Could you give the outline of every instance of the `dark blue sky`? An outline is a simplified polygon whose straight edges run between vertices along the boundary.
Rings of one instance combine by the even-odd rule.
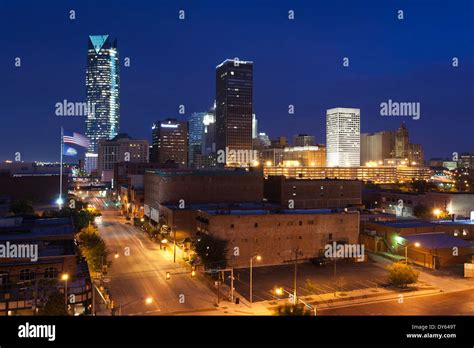
[[[54,114],[54,103],[64,100],[83,101],[85,97],[85,68],[88,34],[108,34],[118,38],[121,63],[121,130],[136,138],[151,139],[151,122],[168,117],[179,117],[178,105],[185,104],[187,115],[196,111],[204,111],[213,103],[215,91],[215,66],[225,59],[235,57],[254,61],[254,109],[259,121],[259,129],[273,137],[298,133],[314,133],[318,142],[325,142],[325,110],[336,106],[361,108],[361,132],[371,132],[397,128],[403,119],[408,125],[413,142],[422,143],[427,157],[447,156],[454,151],[474,151],[474,8],[472,0],[347,1],[337,0],[279,0],[101,1],[24,1],[0,0],[0,116],[2,120],[0,131],[0,160],[12,159],[16,151],[22,152],[23,160],[59,160],[59,126],[81,132],[85,129],[83,118],[59,117]],[[389,100],[421,103],[421,119],[416,121],[406,117],[390,118],[380,116],[380,103]],[[457,69],[451,66],[451,57],[459,57],[460,65]],[[22,68],[14,68],[14,57],[22,57]],[[124,57],[131,57],[131,68],[122,67]],[[342,67],[342,57],[350,57],[350,68]],[[179,9],[186,10],[186,20],[178,20]],[[399,21],[396,15],[399,9],[404,10],[405,20]],[[288,115],[288,104],[295,104],[295,115]],[[68,18],[70,9],[76,10],[76,21]],[[289,9],[295,10],[295,21],[287,18]]]

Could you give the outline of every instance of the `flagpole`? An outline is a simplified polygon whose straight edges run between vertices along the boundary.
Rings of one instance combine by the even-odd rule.
[[[64,135],[63,128],[61,125],[61,138],[60,142],[61,146],[60,155],[60,185],[59,196],[58,200],[59,210],[61,210],[62,206],[62,190],[63,170],[63,137]]]

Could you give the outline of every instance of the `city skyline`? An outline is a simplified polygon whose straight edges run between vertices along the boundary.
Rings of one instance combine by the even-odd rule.
[[[48,138],[38,146],[30,145],[39,141],[38,132],[59,133],[60,125],[84,132],[84,119],[80,117],[59,117],[54,114],[54,104],[64,99],[75,102],[83,102],[84,46],[85,39],[93,33],[106,33],[119,39],[121,44],[122,104],[122,129],[135,138],[151,140],[151,124],[157,119],[172,117],[183,119],[195,112],[205,112],[214,99],[213,69],[222,60],[234,57],[254,61],[254,111],[259,117],[259,129],[274,138],[283,135],[290,139],[292,135],[304,132],[315,136],[318,143],[325,138],[325,110],[335,107],[352,107],[361,109],[361,132],[375,132],[397,128],[403,120],[410,128],[414,143],[420,143],[425,149],[426,157],[449,157],[452,152],[470,152],[467,127],[461,127],[465,111],[472,109],[473,82],[469,78],[472,67],[473,45],[454,45],[445,40],[431,41],[435,23],[460,38],[457,42],[468,40],[466,26],[469,21],[469,11],[442,8],[442,2],[435,2],[435,6],[424,9],[420,5],[408,4],[404,7],[406,18],[397,22],[395,5],[379,5],[364,11],[347,6],[337,14],[338,5],[315,4],[308,15],[295,6],[295,27],[287,22],[287,6],[276,6],[268,9],[263,5],[254,6],[245,30],[241,19],[234,15],[226,19],[239,28],[238,33],[250,32],[259,19],[270,24],[283,23],[265,48],[257,47],[268,40],[266,30],[260,30],[246,40],[238,40],[238,45],[224,44],[222,49],[214,48],[205,59],[193,59],[191,66],[181,65],[179,69],[173,68],[183,60],[171,58],[172,51],[184,53],[180,45],[197,47],[189,37],[196,20],[212,13],[202,13],[192,4],[186,5],[186,20],[178,20],[178,9],[161,4],[159,8],[172,17],[158,24],[175,33],[166,39],[173,49],[157,51],[136,47],[152,34],[133,39],[117,25],[124,12],[120,7],[114,9],[108,25],[100,24],[99,18],[105,9],[102,4],[88,19],[87,29],[81,22],[81,4],[76,9],[77,15],[72,32],[60,33],[55,46],[64,48],[68,55],[56,57],[55,67],[59,74],[47,77],[60,88],[51,88],[45,91],[31,89],[45,74],[33,66],[50,56],[46,53],[41,58],[21,48],[28,39],[19,31],[20,40],[8,42],[1,60],[9,63],[1,66],[11,87],[2,91],[6,101],[0,108],[0,113],[8,115],[3,134],[7,144],[0,153],[0,160],[13,159],[14,152],[21,152],[23,160],[58,161],[57,143]],[[308,45],[310,37],[302,32],[317,16],[317,9],[324,15],[337,15],[350,21],[370,18],[369,23],[345,33],[336,31],[327,33],[328,37],[314,39],[314,45]],[[389,43],[368,49],[358,40],[349,44],[346,39],[357,34],[369,34],[372,39],[378,35],[371,31],[374,24],[390,30],[389,39],[403,49],[414,53],[403,57]],[[421,103],[421,116],[418,120],[408,117],[385,117],[380,115],[380,104],[389,100]],[[6,23],[18,16],[18,11],[5,4]],[[450,148],[443,142],[430,141],[431,134],[441,134],[449,140]],[[224,30],[216,38],[205,40],[199,44],[204,49],[229,31]],[[415,46],[407,40],[412,33],[425,38]],[[23,58],[21,67],[13,67],[14,57]],[[32,101],[31,105],[19,102],[26,94]],[[459,57],[459,67],[452,67],[452,57]],[[32,129],[25,129],[18,119],[25,119]],[[209,32],[211,28],[207,25],[197,31],[201,34]],[[27,141],[14,135],[20,128]],[[282,82],[278,89],[273,86],[276,76]],[[286,52],[279,52],[277,42],[283,43]],[[349,57],[349,67],[343,67],[343,57]],[[179,115],[179,105],[185,105],[185,114]],[[220,3],[215,11],[222,11],[227,5]],[[288,114],[288,105],[294,105],[294,114]],[[455,16],[466,16],[464,20],[452,21]],[[126,57],[130,59],[130,67],[124,66]],[[54,82],[60,75],[64,83]],[[150,62],[151,57],[158,60],[155,65]],[[69,21],[65,7],[64,21]],[[318,25],[329,19],[322,17]],[[47,26],[43,30],[47,32],[53,30]],[[32,16],[30,26],[37,20]],[[292,39],[297,32],[299,39]],[[12,52],[10,58],[5,52]],[[245,9],[245,5],[237,13]]]

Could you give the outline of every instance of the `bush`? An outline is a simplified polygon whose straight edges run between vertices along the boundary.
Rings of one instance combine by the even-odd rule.
[[[394,286],[403,288],[407,287],[407,285],[416,283],[418,280],[419,273],[409,266],[403,263],[394,263],[388,267],[389,275],[388,279],[390,284]]]
[[[283,316],[308,316],[312,314],[310,310],[303,304],[302,303],[294,304],[286,303],[288,304],[279,305],[276,309],[276,315]]]

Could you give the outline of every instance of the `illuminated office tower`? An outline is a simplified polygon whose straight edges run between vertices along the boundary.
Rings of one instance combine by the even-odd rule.
[[[153,124],[152,141],[151,162],[157,163],[161,165],[175,165],[182,168],[187,167],[188,157],[188,123],[185,121],[180,121],[170,118],[162,121],[158,121]]]
[[[360,109],[350,108],[334,108],[327,110],[326,121],[326,136],[327,166],[332,167],[353,167],[360,166]]]
[[[243,61],[237,59],[227,59],[216,67],[216,141],[217,151],[223,151],[252,152],[252,146],[253,93],[253,62],[247,61]],[[250,165],[249,157],[243,158],[233,161],[232,166],[245,166]],[[226,164],[229,164],[229,160],[226,160]]]
[[[120,87],[119,60],[117,46],[117,40],[113,40],[107,35],[90,35],[88,42],[88,52],[86,72],[86,103],[91,106],[88,110],[86,121],[86,135],[91,141],[87,152],[86,161],[96,157],[91,154],[98,154],[98,144],[100,140],[109,140],[115,137],[119,133],[120,113],[120,106],[119,97]],[[92,166],[87,167],[93,170]]]

